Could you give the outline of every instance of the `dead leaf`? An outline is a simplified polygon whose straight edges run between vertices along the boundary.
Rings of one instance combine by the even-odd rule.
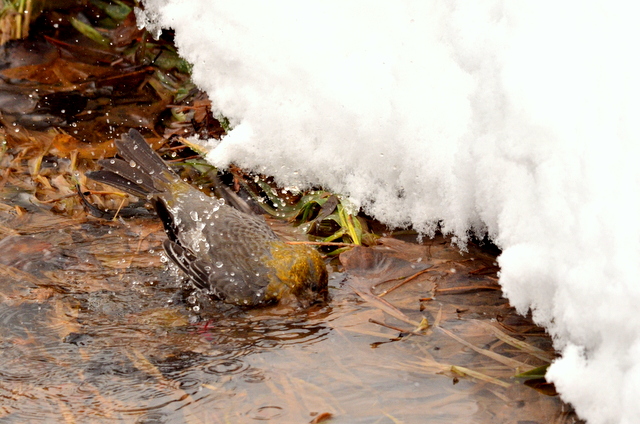
[[[102,76],[113,72],[113,69],[108,67],[91,65],[79,62],[73,62],[57,57],[51,61],[43,64],[29,65],[2,70],[1,74],[8,78],[13,79],[25,80],[42,84],[51,85],[61,85],[65,87],[74,87],[74,84],[84,82],[89,78]]]
[[[96,159],[115,156],[117,151],[113,139],[98,143],[89,143],[83,142],[68,134],[61,133],[56,135],[53,140],[52,147],[53,147],[52,152],[57,154],[60,157],[69,158],[73,152],[77,152],[80,159]]]

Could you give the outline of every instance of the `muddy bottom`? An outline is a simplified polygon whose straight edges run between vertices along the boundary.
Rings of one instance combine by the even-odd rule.
[[[112,222],[88,218],[72,220],[35,208],[29,210],[3,205],[0,215],[0,417],[1,423],[241,423],[264,422],[291,423],[574,423],[577,419],[544,382],[531,389],[517,374],[547,364],[554,354],[548,336],[527,319],[516,315],[497,287],[495,257],[473,246],[463,256],[442,237],[418,245],[395,239],[382,239],[381,245],[365,253],[357,250],[343,266],[335,263],[330,282],[331,302],[304,311],[276,306],[247,311],[205,299],[162,260],[161,244],[165,236],[155,217]]]

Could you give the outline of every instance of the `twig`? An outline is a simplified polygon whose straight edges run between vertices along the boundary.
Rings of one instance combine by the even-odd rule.
[[[553,353],[547,352],[534,346],[510,336],[500,330],[494,326],[490,324],[480,320],[475,320],[484,326],[488,328],[495,334],[497,338],[506,343],[510,345],[526,352],[533,356],[544,361],[549,362],[553,361],[554,357]]]
[[[416,273],[411,276],[406,278],[390,288],[384,291],[377,295],[377,296],[381,297],[400,287],[405,284],[413,280],[424,273],[428,272],[432,265],[429,266],[429,267]],[[374,290],[375,287],[384,283],[380,283],[376,285],[374,285],[370,290]],[[388,280],[391,281],[393,280]]]
[[[58,198],[46,200],[36,200],[40,203],[45,204],[54,203],[61,200],[68,198],[77,196],[77,194],[75,192],[73,193],[58,197]]]
[[[358,295],[364,300],[376,307],[382,310],[392,316],[400,320],[417,328],[422,324],[418,322],[411,319],[395,307],[385,300],[366,292],[361,291],[353,287],[352,286],[353,291]]]
[[[127,197],[128,195],[124,193],[120,192],[110,191],[90,190],[86,190],[82,192],[84,193],[88,193],[94,195],[111,195],[123,197]]]
[[[171,163],[179,163],[184,162],[188,160],[195,159],[197,159],[201,157],[200,155],[193,155],[195,156],[190,156],[185,158],[181,158],[166,160],[166,162]]]
[[[498,379],[494,378],[482,373],[475,371],[465,367],[453,365],[451,367],[451,371],[457,374],[469,376],[478,379],[506,388],[510,388],[511,384],[502,381]]]
[[[501,288],[497,286],[463,286],[461,287],[445,288],[441,289],[437,288],[434,291],[434,295],[435,293],[444,294],[455,294],[459,292],[473,291],[478,290],[501,290]]]
[[[371,317],[368,321],[371,323],[372,323],[391,329],[397,331],[400,333],[411,333],[411,331],[404,330],[398,327],[396,327],[383,323],[372,318]]]
[[[115,214],[112,220],[115,222],[118,215],[120,211],[124,205],[126,198],[123,198],[122,201],[119,206],[115,213]]]
[[[535,368],[532,366],[524,363],[507,357],[491,351],[477,347],[456,335],[449,331],[441,327],[435,327],[446,335],[457,341],[467,347],[475,351],[507,366],[514,369],[523,370],[529,370]]]
[[[469,272],[470,275],[476,275],[481,274],[486,272],[489,273],[493,273],[497,272],[500,268],[494,265],[490,265],[492,266],[485,266]]]
[[[288,241],[285,243],[292,245],[308,245],[329,246],[337,246],[348,247],[355,246],[357,245],[351,243],[333,242],[324,242],[304,241]]]

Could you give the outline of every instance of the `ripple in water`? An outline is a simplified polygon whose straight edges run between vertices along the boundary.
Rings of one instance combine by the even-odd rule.
[[[230,359],[228,360],[222,360],[207,366],[202,370],[206,373],[216,375],[229,375],[238,374],[244,372],[250,367],[242,361],[235,359]]]
[[[278,406],[264,406],[257,409],[255,413],[251,414],[251,418],[255,420],[264,421],[268,421],[277,418],[281,417],[284,413],[283,408]]]
[[[307,314],[275,316],[267,311],[264,315],[259,312],[253,311],[251,316],[241,316],[217,320],[212,323],[208,322],[199,327],[201,336],[216,346],[232,347],[239,356],[256,353],[265,350],[295,345],[307,345],[316,343],[326,339],[331,329],[324,321],[324,314],[312,320]]]
[[[135,422],[135,424],[162,424],[170,422],[169,417],[165,414],[161,412],[157,411],[152,411],[138,418]]]

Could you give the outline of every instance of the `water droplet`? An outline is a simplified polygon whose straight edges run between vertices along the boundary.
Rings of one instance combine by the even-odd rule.
[[[223,263],[219,261],[215,262],[216,269],[217,268],[221,268],[223,267]]]
[[[130,167],[135,168],[137,165],[135,161],[131,160],[129,163]]]
[[[197,221],[199,221],[198,211],[190,211],[189,213],[192,220]]]

